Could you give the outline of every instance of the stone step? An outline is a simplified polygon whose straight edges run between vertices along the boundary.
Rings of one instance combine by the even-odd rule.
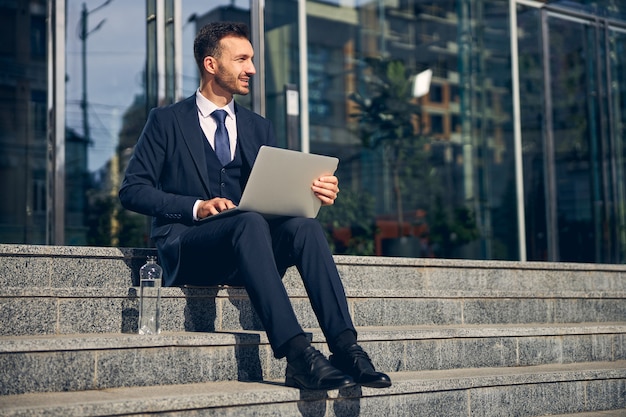
[[[55,288],[85,287],[98,288],[104,288],[127,287],[138,281],[138,271],[148,255],[156,255],[156,251],[152,249],[139,249],[61,246],[19,245],[0,244],[0,285],[4,286],[30,288],[34,287]]]
[[[374,285],[365,279],[361,287],[351,286],[346,288],[349,306],[355,325],[361,327],[372,326],[460,325],[545,323],[616,322],[626,321],[626,294],[569,293],[551,294],[514,293],[483,290],[480,294],[472,293],[458,294],[454,292],[407,289],[399,290],[363,288]],[[0,336],[93,333],[136,333],[138,316],[137,287],[115,288],[24,288],[0,286],[0,316],[10,319],[11,326],[0,326]],[[162,293],[162,330],[167,331],[226,331],[261,330],[262,326],[252,308],[246,293],[242,288],[163,288]],[[318,323],[301,282],[292,282],[287,287],[295,311],[303,327],[317,327]],[[381,281],[389,280],[382,276]]]
[[[274,359],[264,332],[249,331],[234,333],[164,333],[158,336],[144,336],[124,334],[93,334],[53,336],[0,337],[0,395],[11,395],[32,392],[76,391],[106,389],[128,386],[168,385],[233,380],[245,381],[262,380],[278,380],[284,377],[285,361]],[[377,328],[371,327],[359,328],[359,341],[370,355],[377,369],[386,372],[459,369],[466,368],[499,368],[572,363],[617,362],[626,360],[626,322],[597,324],[466,326],[409,326]],[[314,344],[328,355],[323,336],[319,330],[313,328],[310,332]]]
[[[365,297],[373,291],[388,290],[391,297],[400,292],[456,297],[470,295],[477,297],[497,292],[503,295],[550,297],[556,296],[577,297],[586,294],[590,297],[606,296],[623,298],[626,293],[626,265],[493,261],[453,260],[422,258],[417,259],[382,257],[334,256],[346,288],[358,289]],[[51,289],[86,288],[106,289],[115,288],[125,290],[138,282],[137,274],[147,255],[157,253],[152,249],[47,246],[0,244],[0,287],[43,288]],[[287,287],[298,281],[296,272],[293,268],[287,274],[286,283]]]
[[[392,373],[394,385],[386,390],[356,387],[326,392],[304,391],[285,387],[279,380],[256,383],[233,381],[175,385],[120,388],[74,392],[41,393],[5,396],[0,397],[0,411],[4,417],[73,416],[119,416],[163,414],[182,416],[214,415],[231,416],[251,415],[258,416],[271,416],[318,415],[343,417],[350,416],[378,416],[382,415],[443,417],[467,415],[488,417],[515,416],[530,416],[611,410],[622,410],[626,408],[626,361],[604,363],[584,363],[505,368],[492,368]]]
[[[420,415],[532,416],[626,409],[626,265],[612,265],[358,257],[342,256],[335,257],[348,297],[350,311],[359,330],[359,338],[378,368],[393,374],[394,386],[389,390],[353,389],[327,393],[300,392],[283,386],[285,361],[275,360],[243,288],[163,288],[163,335],[151,337],[135,335],[137,327],[137,272],[153,249],[133,249],[0,245],[0,370],[0,415],[146,415],[153,412],[170,415],[375,415],[388,414],[414,416],[418,409]],[[285,284],[301,324],[308,328],[316,346],[328,354],[296,269],[286,273]]]
[[[357,326],[438,325],[473,324],[609,322],[626,321],[626,265],[612,265],[388,258],[337,256],[336,261],[346,289],[352,315]],[[147,254],[155,254],[153,249],[132,249],[10,245],[0,244],[0,317],[10,318],[12,326],[0,326],[0,335],[16,335],[135,332],[137,324],[137,303],[136,275]],[[261,326],[252,310],[246,293],[240,288],[165,288],[163,292],[163,330],[168,331],[216,331],[260,330]],[[303,327],[316,327],[317,323],[296,270],[292,268],[286,273],[285,284]]]

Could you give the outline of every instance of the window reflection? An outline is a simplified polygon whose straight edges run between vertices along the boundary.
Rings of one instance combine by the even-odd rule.
[[[0,82],[0,194],[2,198],[0,205],[0,241],[7,243],[45,243],[45,219],[46,201],[45,194],[46,172],[46,135],[47,71],[45,59],[46,45],[46,2],[42,0],[26,2],[3,2],[0,6]]]
[[[323,211],[321,221],[327,222],[329,238],[338,253],[415,256],[516,258],[516,229],[497,230],[491,226],[497,216],[509,217],[515,204],[494,206],[483,202],[496,200],[509,203],[502,195],[513,185],[512,145],[506,124],[509,108],[510,85],[506,68],[508,52],[507,2],[474,3],[466,9],[454,1],[429,2],[405,1],[391,4],[364,0],[349,8],[338,2],[307,2],[309,61],[310,143],[312,152],[338,155],[341,159],[339,174],[345,193],[336,205]],[[376,100],[387,94],[418,107],[418,111],[403,116],[397,113],[392,117],[404,117],[411,128],[404,133],[404,140],[389,148],[364,146],[355,114],[363,110],[349,98],[355,94],[369,100]],[[427,68],[434,72],[429,94],[424,97],[410,97],[373,87],[377,78],[388,85],[392,84],[367,64],[369,58],[400,63],[405,83],[410,88],[410,78]],[[394,115],[392,108],[380,108],[380,115],[369,114],[373,118]],[[385,122],[381,121],[379,131],[371,130],[370,135],[385,135]],[[271,1],[271,11],[289,2]],[[479,229],[481,222],[489,234],[480,236]],[[402,159],[388,157],[390,153],[403,154]],[[401,159],[402,166],[396,177],[394,170]],[[395,189],[401,190],[401,199],[396,198]],[[415,143],[405,149],[403,143]]]
[[[273,122],[281,146],[299,149],[305,131],[312,152],[339,156],[342,195],[335,206],[323,208],[320,218],[336,253],[382,255],[456,257],[479,259],[518,259],[517,235],[508,1],[402,0],[392,3],[372,0],[306,2],[306,106],[297,117],[286,113],[287,93],[302,93],[300,59],[304,40],[299,39],[298,2],[291,0],[265,0],[263,29],[255,28],[250,0],[205,1],[201,0],[164,1],[167,17],[163,24],[162,52],[152,37],[150,8],[156,1],[66,1],[66,96],[65,203],[66,243],[76,245],[147,246],[147,220],[120,209],[117,194],[120,178],[150,109],[192,95],[199,84],[191,44],[198,28],[210,20],[240,20],[263,33],[263,71],[252,80],[264,93],[236,98],[243,105],[263,112]],[[517,9],[526,240],[528,259],[619,262],[626,258],[626,223],[623,138],[626,95],[623,81],[626,31],[624,8],[609,1],[580,1],[546,1],[543,8],[519,4]],[[0,44],[2,75],[0,82],[0,189],[5,198],[0,207],[0,238],[2,242],[45,243],[47,200],[46,158],[48,121],[46,1],[30,0],[27,14],[11,2],[0,4],[0,33],[12,41]],[[385,120],[391,115],[402,122],[397,147],[368,146],[366,142],[391,135]],[[390,86],[414,89],[414,76],[427,69],[433,71],[428,94],[410,96]],[[364,108],[382,123],[363,137]],[[362,104],[378,100],[385,105],[373,110]],[[393,73],[381,73],[374,62],[391,69]],[[308,117],[307,129],[301,129],[303,111]]]

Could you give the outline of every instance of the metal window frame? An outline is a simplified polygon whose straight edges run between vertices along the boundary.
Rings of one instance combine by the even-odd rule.
[[[65,0],[49,0],[47,13],[48,17],[47,33],[48,43],[47,65],[48,71],[48,94],[47,111],[48,115],[47,134],[47,173],[46,178],[47,184],[46,207],[46,243],[50,245],[63,245],[65,241],[65,103],[65,80],[66,74],[65,53],[66,8]]]
[[[310,153],[309,109],[308,108],[309,99],[308,80],[308,42],[307,9],[306,4],[307,0],[298,0],[298,33],[299,55],[299,70],[300,116],[301,144],[301,152]]]
[[[626,23],[610,18],[600,17],[588,12],[573,10],[562,6],[529,0],[510,0],[510,25],[511,34],[514,123],[514,134],[516,159],[516,177],[518,205],[518,230],[520,230],[520,260],[525,261],[525,232],[522,228],[525,216],[524,211],[521,141],[521,130],[518,62],[517,39],[516,33],[517,27],[516,17],[518,4],[541,9],[542,52],[544,57],[544,100],[546,104],[544,142],[546,184],[546,219],[548,226],[548,261],[559,262],[558,220],[556,196],[556,176],[554,164],[554,141],[553,132],[551,79],[549,69],[550,52],[549,47],[548,19],[552,17],[592,26],[595,30],[596,39],[600,39],[600,32],[604,30],[605,50],[608,50],[608,31],[626,31]],[[608,109],[599,109],[600,117],[609,119],[599,121],[609,126],[609,131],[601,130],[601,141],[613,151],[615,149],[614,136],[612,132],[614,116],[613,111],[610,105]],[[617,195],[617,174],[614,160],[609,167],[602,168],[605,179],[610,177],[612,189],[607,189],[610,185],[603,181],[605,196],[611,193],[615,199]],[[613,262],[619,262],[619,238],[617,230],[612,230],[611,240],[615,245],[606,249]],[[600,59],[595,59],[597,84],[599,89],[606,87],[601,81],[601,68]],[[618,208],[614,203],[613,208],[605,207],[604,216],[619,217]],[[605,63],[606,86],[611,84],[611,75],[608,62]],[[612,102],[610,87],[606,92],[607,103]],[[595,258],[600,259],[601,253],[597,252]],[[603,105],[604,101],[600,100],[599,105]],[[609,59],[605,53],[605,60]]]
[[[517,202],[518,244],[518,256],[520,261],[527,261],[526,236],[525,214],[524,197],[523,166],[522,144],[520,91],[519,84],[520,78],[519,74],[517,24],[517,4],[519,3],[514,0],[509,0],[509,7],[510,38],[511,48],[511,60],[512,82],[513,106],[514,149],[516,194]]]
[[[265,74],[265,40],[264,33],[265,25],[264,20],[265,4],[265,0],[250,0],[250,2],[251,40],[255,52],[254,59],[255,66],[259,74]],[[252,110],[262,116],[266,116],[266,90],[264,81],[265,77],[259,77],[259,82],[252,82]]]

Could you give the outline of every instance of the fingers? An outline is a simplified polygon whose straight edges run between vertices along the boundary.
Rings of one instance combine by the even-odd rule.
[[[199,208],[199,217],[202,218],[217,214],[225,210],[236,207],[232,201],[228,199],[222,198],[215,198],[210,200],[206,200],[202,202]]]
[[[209,207],[209,211],[211,215],[216,214],[228,208],[227,202],[222,199],[217,199],[217,201],[211,201],[213,202]]]
[[[336,187],[338,184],[338,178],[335,176],[321,176],[317,181],[330,184],[334,184]]]
[[[332,205],[337,197],[339,192],[338,181],[337,177],[333,176],[324,176],[313,182],[312,189],[314,193],[321,201],[323,205]]]

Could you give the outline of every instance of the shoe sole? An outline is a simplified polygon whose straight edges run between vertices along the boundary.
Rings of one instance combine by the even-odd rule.
[[[389,380],[389,382],[385,381],[378,381],[380,382],[364,383],[357,383],[357,384],[365,387],[374,388],[388,388],[392,386],[392,384]]]
[[[315,388],[307,387],[300,383],[296,380],[291,378],[285,380],[285,386],[295,388],[302,390],[313,391],[327,391],[331,390],[347,388],[352,387],[358,385],[354,382],[352,382],[338,386],[332,386],[320,388]]]
[[[347,375],[351,376],[355,381],[356,385],[363,386],[371,388],[387,388],[392,386],[392,382],[388,380],[387,381],[383,380],[375,381],[367,383],[358,382],[356,377],[351,375],[350,374],[349,370],[345,370],[341,368],[336,364],[331,362],[331,364],[342,372],[343,372]]]

